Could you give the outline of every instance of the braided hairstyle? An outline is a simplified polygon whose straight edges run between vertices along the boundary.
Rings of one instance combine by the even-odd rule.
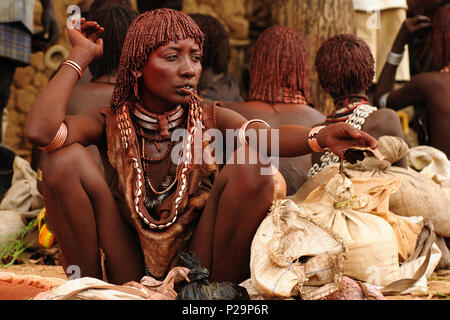
[[[272,26],[263,31],[258,38],[252,50],[249,62],[250,84],[248,100],[252,100],[263,101],[271,103],[277,103],[282,89],[286,88],[289,94],[294,95],[299,91],[301,92],[307,101],[309,101],[309,69],[306,50],[304,41],[302,37],[295,29],[284,26]]]
[[[228,34],[223,24],[219,20],[212,16],[204,14],[191,14],[190,16],[197,24],[205,35],[205,40],[203,50],[202,67],[204,71],[208,68],[212,68],[215,73],[224,73],[228,71],[228,64],[231,56],[231,52]]]
[[[374,59],[368,45],[360,38],[352,34],[340,34],[330,38],[323,43],[316,54],[315,65],[318,75],[319,81],[323,89],[335,99],[342,96],[355,93],[366,92],[372,83],[374,75]]]
[[[112,75],[118,68],[120,58],[122,45],[129,26],[138,13],[130,7],[111,5],[104,5],[90,14],[90,19],[95,21],[105,29],[102,35],[104,52],[102,56],[93,60],[89,65],[89,69],[92,74],[92,80],[95,80],[104,75]]]
[[[445,66],[450,60],[450,4],[447,4],[439,9],[436,13],[433,20],[432,46],[433,46],[433,63],[435,70],[439,70]]]
[[[135,80],[132,71],[141,69],[147,61],[152,53],[159,47],[165,45],[171,41],[177,41],[192,38],[202,51],[204,35],[196,23],[187,15],[179,11],[166,8],[148,11],[143,13],[133,20],[127,32],[123,45],[118,71],[118,75],[112,98],[111,106],[115,112],[126,102],[136,102],[136,98],[134,94],[134,84]]]

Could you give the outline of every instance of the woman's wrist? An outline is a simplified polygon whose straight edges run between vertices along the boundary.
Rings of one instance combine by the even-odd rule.
[[[73,61],[80,66],[82,71],[84,71],[88,66],[93,59],[86,49],[83,48],[73,47],[70,53],[67,58],[67,60],[69,60]]]
[[[318,126],[311,129],[308,135],[308,144],[310,148],[313,152],[322,152],[328,150],[328,149],[323,141],[319,141],[319,134],[322,130],[326,128],[326,126]]]
[[[391,52],[398,54],[403,54],[405,49],[405,45],[407,44],[401,43],[402,42],[396,43],[394,41],[394,43],[391,49]]]
[[[405,49],[405,45],[407,44],[408,40],[408,35],[401,29],[398,34],[393,43],[391,50],[391,52],[399,54],[403,54],[403,53]]]

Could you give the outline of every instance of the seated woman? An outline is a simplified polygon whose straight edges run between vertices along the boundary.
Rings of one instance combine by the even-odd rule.
[[[197,24],[205,35],[205,40],[203,50],[202,67],[203,71],[199,81],[197,89],[200,97],[214,101],[218,100],[227,101],[243,101],[238,84],[235,79],[232,73],[228,71],[228,66],[231,56],[231,52],[228,34],[221,22],[213,16],[202,14],[191,14],[190,16]]]
[[[366,92],[371,84],[374,76],[374,59],[368,46],[363,40],[352,34],[342,34],[330,38],[323,43],[316,54],[315,64],[321,86],[334,99],[335,111],[327,117],[323,125],[344,122],[364,131],[377,138],[386,135],[404,137],[399,118],[395,111],[388,109],[377,110],[377,108],[370,105]],[[312,155],[314,166],[308,171],[308,178],[312,177],[328,165],[339,161],[339,158],[329,152]],[[393,164],[406,168],[407,164],[405,157]]]
[[[239,113],[248,119],[258,118],[266,121],[272,126],[277,127],[283,125],[299,125],[310,127],[325,120],[324,115],[309,104],[309,72],[307,54],[303,38],[295,29],[283,26],[273,26],[261,33],[253,47],[249,62],[250,82],[248,98],[246,102],[238,103],[232,103],[224,102],[224,106]],[[289,158],[280,158],[280,171],[286,181],[287,189],[287,195],[293,194],[307,179],[306,174],[311,165],[311,155],[306,155],[301,157]]]
[[[37,98],[28,115],[25,131],[27,137],[47,153],[43,165],[43,191],[48,217],[61,251],[64,270],[70,265],[79,265],[81,276],[100,278],[105,275],[109,282],[121,284],[131,280],[139,281],[146,273],[160,280],[177,263],[176,256],[180,250],[190,250],[198,256],[202,265],[210,270],[212,280],[238,283],[248,278],[251,241],[256,231],[276,197],[283,197],[283,192],[276,183],[277,175],[264,175],[261,170],[271,168],[261,162],[251,163],[247,160],[263,142],[259,138],[255,147],[245,140],[250,131],[260,134],[267,132],[268,151],[277,145],[281,156],[298,156],[327,148],[339,156],[349,147],[377,147],[377,139],[344,123],[334,124],[310,133],[311,129],[296,125],[286,125],[272,130],[259,120],[250,122],[237,113],[213,104],[201,105],[195,93],[201,70],[203,35],[196,23],[186,14],[171,9],[157,9],[140,14],[130,25],[124,42],[111,107],[99,107],[81,115],[65,116],[71,93],[82,73],[93,59],[100,57],[103,51],[101,36],[104,29],[95,22],[81,20],[81,30],[68,30],[72,50],[60,69]],[[244,163],[226,163],[219,172],[216,159],[203,158],[210,145],[202,141],[203,135],[216,133],[216,151],[225,150],[225,138],[220,139],[218,132],[225,137],[231,132],[239,134],[231,136],[233,159],[244,153]],[[84,146],[97,144],[104,161],[105,178]],[[363,157],[359,152],[345,153],[352,163]],[[279,141],[272,142],[272,136],[278,135]]]
[[[419,15],[405,20],[399,32],[393,45],[387,61],[382,71],[375,93],[374,99],[380,108],[388,107],[397,110],[407,106],[414,105],[416,115],[421,126],[418,131],[419,139],[419,144],[426,144],[442,151],[450,158],[450,142],[448,138],[450,134],[450,20],[450,3],[437,10],[432,23],[429,17]],[[393,89],[393,78],[396,72],[397,66],[401,60],[405,45],[413,36],[420,35],[432,26],[432,31],[429,35],[428,43],[432,44],[434,71],[417,74],[407,83],[398,89]]]

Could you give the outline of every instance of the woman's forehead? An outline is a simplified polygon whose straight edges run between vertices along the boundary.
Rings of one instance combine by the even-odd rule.
[[[158,51],[162,51],[171,49],[175,50],[179,50],[187,48],[194,51],[198,50],[199,51],[201,50],[200,46],[195,41],[195,39],[191,38],[186,38],[188,39],[174,40],[170,41],[163,45],[159,46],[156,50]]]

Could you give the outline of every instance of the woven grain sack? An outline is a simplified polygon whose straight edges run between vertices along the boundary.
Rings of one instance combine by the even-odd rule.
[[[313,300],[320,299],[337,290],[342,276],[343,261],[345,257],[344,247],[341,239],[306,216],[301,208],[290,200],[278,200],[273,205],[267,217],[263,220],[256,233],[252,242],[250,266],[251,276],[251,286],[262,296],[268,298],[282,298],[299,297],[304,300]]]
[[[397,191],[390,196],[389,205],[389,210],[398,215],[407,217],[414,216],[421,216],[430,218],[434,225],[436,234],[446,237],[450,237],[450,199],[444,190],[427,175],[417,172],[412,169],[407,169],[389,165],[400,159],[402,154],[394,155],[399,149],[397,146],[399,142],[405,144],[400,138],[396,137],[384,136],[379,139],[379,148],[382,155],[391,154],[390,163],[382,162],[373,157],[367,158],[355,165],[345,164],[345,173],[351,178],[360,178],[365,179],[378,178],[401,177],[402,181]]]
[[[393,214],[382,210],[387,204],[389,193],[399,185],[399,179],[381,180],[375,181],[376,190],[371,189],[366,193],[357,193],[351,180],[338,173],[310,193],[301,204],[306,213],[314,219],[340,236],[344,242],[347,257],[344,263],[344,275],[362,281],[378,285],[385,286],[398,279],[399,275],[399,244],[404,246],[406,256],[413,251],[421,227],[410,223],[403,224],[398,222]],[[394,230],[393,225],[398,227]],[[376,276],[377,283],[374,282]]]
[[[26,225],[28,218],[32,219],[37,217],[44,205],[43,197],[37,189],[36,180],[36,174],[31,167],[28,161],[16,156],[13,163],[13,174],[11,186],[5,194],[0,203],[0,247],[4,245],[6,246],[17,237]]]
[[[446,185],[450,182],[450,162],[447,157],[445,153],[440,150],[430,146],[423,145],[419,145],[409,149],[408,160],[408,165],[412,168],[421,173],[426,175],[441,186]]]

